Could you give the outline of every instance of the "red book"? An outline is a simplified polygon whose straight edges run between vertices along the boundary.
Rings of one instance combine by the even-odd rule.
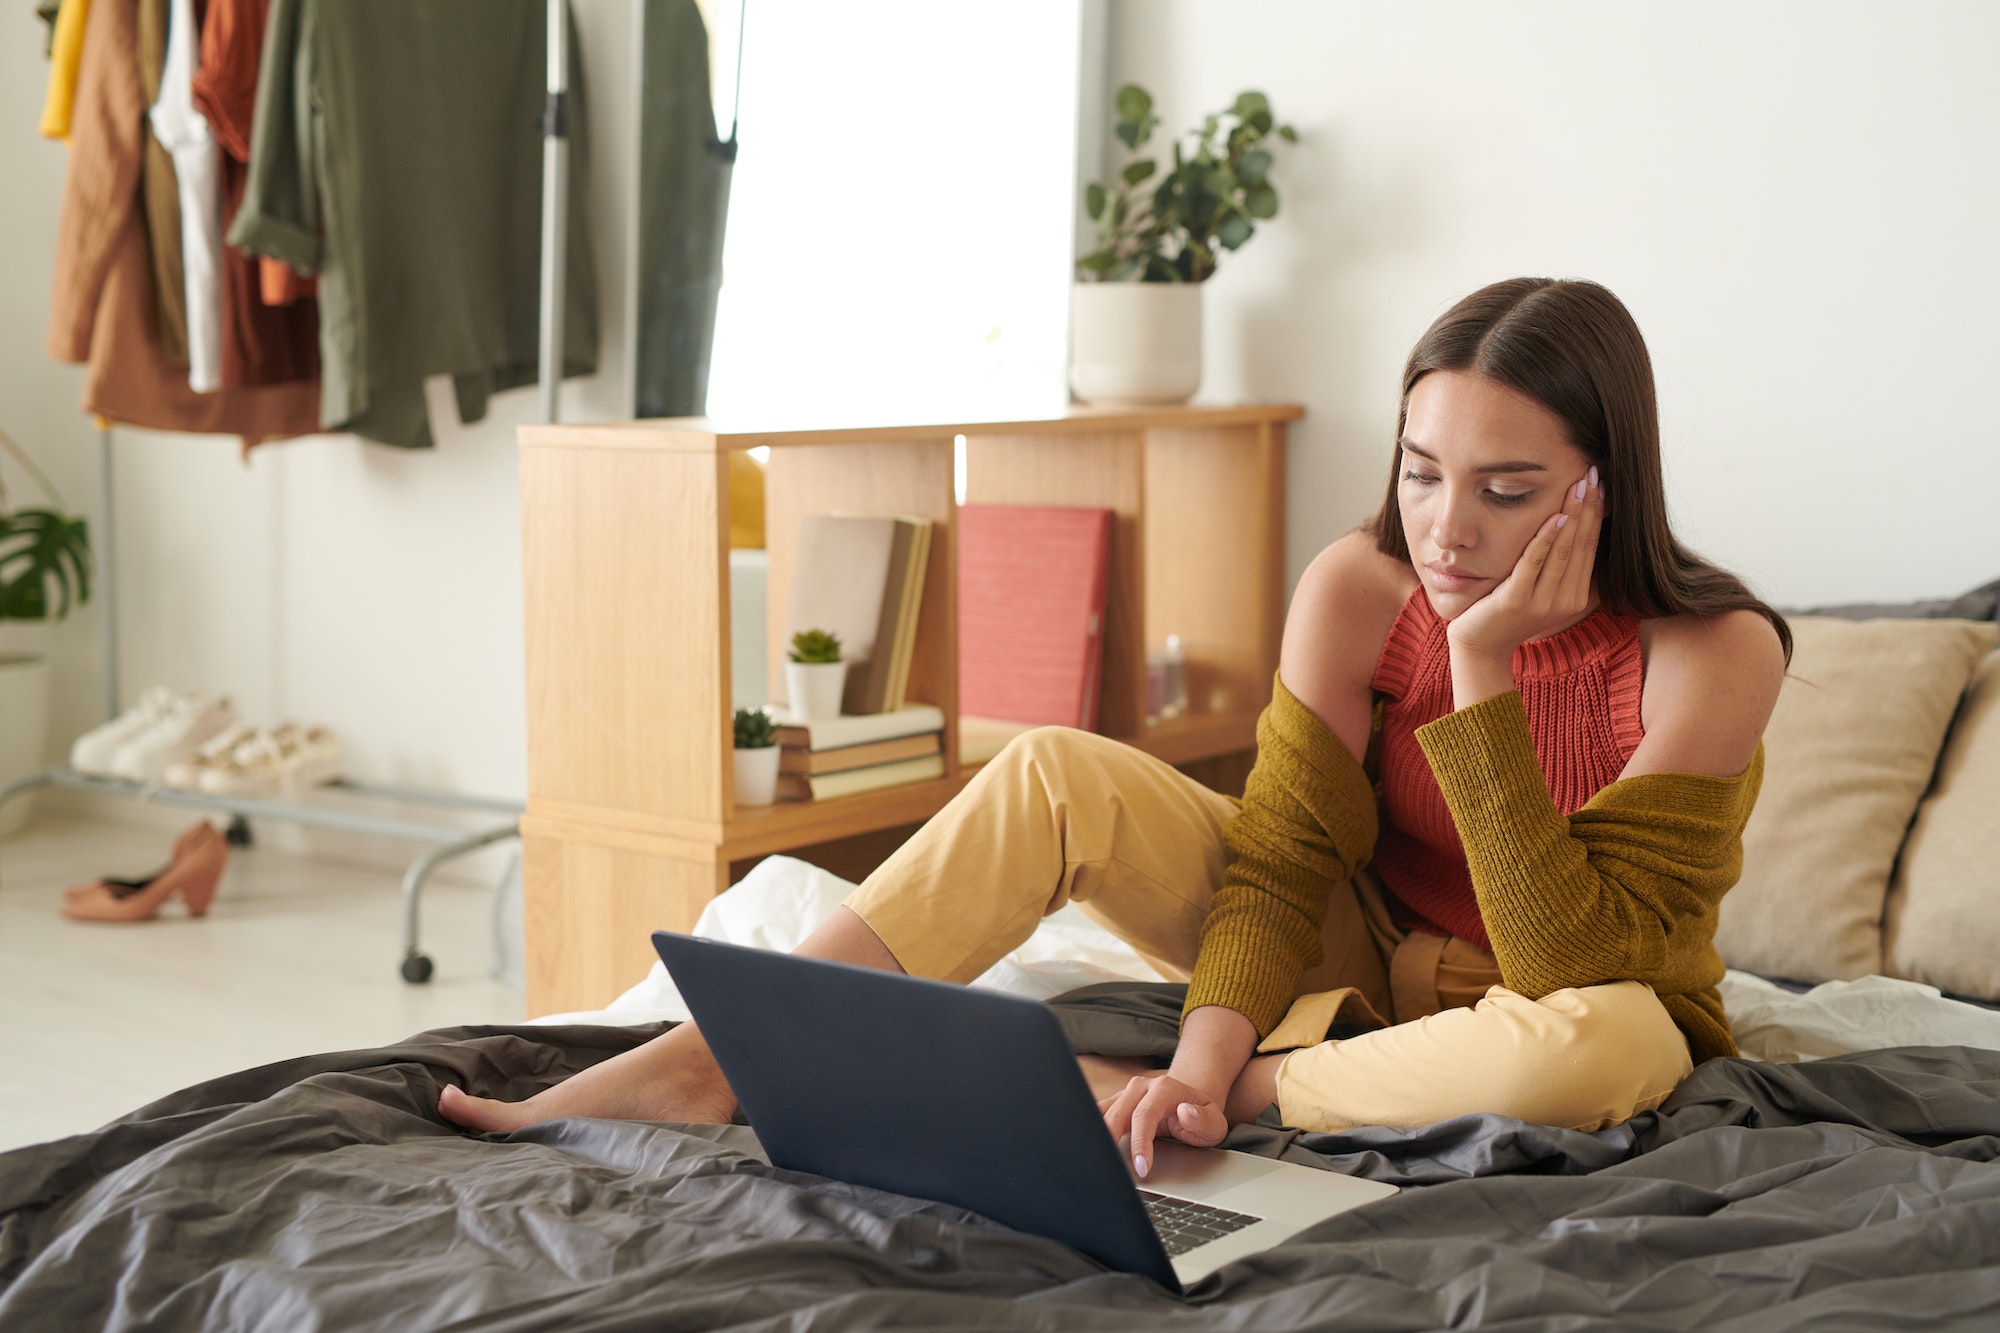
[[[958,509],[959,615],[959,701],[961,714],[1033,724],[1096,728],[1113,511],[1103,509],[1010,505],[967,505]]]

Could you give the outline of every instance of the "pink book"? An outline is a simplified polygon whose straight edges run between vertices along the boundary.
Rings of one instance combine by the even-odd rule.
[[[959,619],[959,701],[961,714],[1038,725],[1062,725],[1091,730],[1097,722],[1112,513],[1105,509],[1012,505],[968,505],[958,509]]]

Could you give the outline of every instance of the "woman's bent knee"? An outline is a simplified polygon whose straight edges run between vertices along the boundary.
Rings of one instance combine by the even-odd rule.
[[[1532,1001],[1508,991],[1480,1002],[1508,1009],[1508,1019],[1520,1032],[1519,1063],[1492,1088],[1493,1112],[1526,1121],[1588,1131],[1606,1128],[1659,1105],[1693,1069],[1687,1041],[1650,987],[1633,981],[1561,990]]]
[[[1119,762],[1127,756],[1143,757],[1143,753],[1109,737],[1064,726],[1050,725],[1035,727],[1014,737],[1001,749],[992,762],[999,766],[1025,766],[1061,770],[1063,766],[1082,756],[1090,756],[1100,762]]]

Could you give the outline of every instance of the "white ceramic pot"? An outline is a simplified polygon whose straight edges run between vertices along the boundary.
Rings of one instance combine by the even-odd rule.
[[[780,749],[776,744],[766,747],[733,750],[735,803],[743,806],[766,806],[775,803]]]
[[[46,765],[51,676],[48,660],[39,656],[0,655],[0,788],[41,771]],[[0,837],[13,834],[26,823],[33,797],[30,793],[11,798],[0,810]]]
[[[784,663],[790,712],[800,717],[811,719],[840,716],[847,663],[801,663],[788,660]]]
[[[1181,283],[1081,282],[1073,284],[1070,381],[1076,399],[1090,404],[1168,404],[1188,401],[1199,388],[1202,366],[1201,285]]]

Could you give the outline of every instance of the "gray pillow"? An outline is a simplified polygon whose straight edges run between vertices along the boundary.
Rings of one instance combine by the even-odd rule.
[[[1896,603],[1868,603],[1846,604],[1784,613],[1822,616],[1853,620],[1878,619],[1960,619],[1976,621],[2000,620],[2000,578],[1953,598]]]

